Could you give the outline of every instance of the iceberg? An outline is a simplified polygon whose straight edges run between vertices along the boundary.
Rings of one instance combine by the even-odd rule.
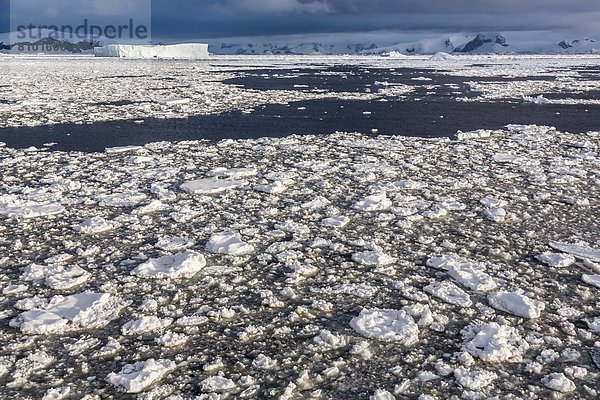
[[[190,43],[186,44],[164,45],[126,45],[120,44],[97,47],[93,50],[96,57],[109,57],[139,59],[149,59],[153,58],[160,59],[205,59],[209,57],[208,48],[208,44],[196,43]]]

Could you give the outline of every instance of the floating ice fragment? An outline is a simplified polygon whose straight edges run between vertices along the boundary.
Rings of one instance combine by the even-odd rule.
[[[507,214],[507,212],[502,208],[492,208],[490,209],[489,209],[484,212],[484,216],[485,218],[494,222],[502,222],[505,218]]]
[[[196,194],[215,194],[247,185],[249,183],[244,180],[225,180],[214,178],[205,178],[197,180],[184,182],[180,187],[185,192]]]
[[[232,390],[237,387],[235,383],[231,379],[219,376],[214,376],[206,379],[201,382],[203,392],[224,392]]]
[[[39,203],[32,201],[28,201],[19,199],[14,196],[9,195],[5,196],[0,196],[0,215],[11,218],[16,218],[29,219],[56,215],[64,213],[66,210],[62,205],[55,203]]]
[[[598,288],[600,288],[600,275],[589,275],[585,274],[583,275],[582,276],[582,280],[586,283],[594,286]]]
[[[387,198],[386,192],[381,192],[381,193],[368,196],[354,205],[354,208],[359,210],[366,211],[381,211],[389,209],[392,205],[392,201]]]
[[[96,198],[101,206],[110,207],[134,207],[142,202],[147,199],[147,195],[143,193],[132,191],[127,192],[110,194],[111,195],[100,195],[96,197]]]
[[[254,176],[258,174],[257,168],[233,168],[229,169],[225,168],[215,168],[207,174],[211,176],[216,176],[218,177],[223,176],[227,177],[231,179],[237,179]]]
[[[543,377],[541,381],[548,388],[552,390],[564,393],[572,392],[576,389],[575,384],[562,373],[553,373]]]
[[[377,389],[374,393],[374,394],[369,397],[369,400],[396,400],[396,397],[388,391],[381,389]]]
[[[190,247],[194,246],[195,242],[194,240],[188,238],[174,237],[164,237],[159,239],[155,245],[155,247],[162,250],[171,252],[184,250]]]
[[[121,386],[128,393],[139,393],[141,392],[173,371],[176,367],[176,363],[170,360],[160,359],[155,361],[154,359],[148,359],[147,361],[137,362],[133,364],[126,364],[119,373],[110,373],[106,379],[110,384]]]
[[[543,253],[543,254],[536,256],[538,260],[551,267],[565,268],[575,263],[576,260],[575,257],[569,254],[554,253],[548,252]]]
[[[380,251],[364,251],[352,255],[352,259],[356,262],[362,265],[371,266],[383,266],[388,265],[394,263],[396,259]]]
[[[206,245],[205,249],[209,252],[232,255],[245,255],[254,252],[254,248],[253,246],[242,241],[240,234],[235,232],[223,232],[219,233],[216,233],[212,235]]]
[[[521,362],[525,353],[529,348],[529,344],[522,338],[514,327],[499,324],[495,322],[481,324],[471,325],[467,327],[461,332],[465,341],[463,344],[463,349],[484,361],[491,362]]]
[[[97,234],[107,232],[112,230],[116,228],[119,224],[112,222],[108,221],[103,218],[99,217],[92,217],[85,220],[79,224],[74,226],[74,230],[81,233],[86,234]]]
[[[342,228],[346,226],[350,221],[350,218],[349,218],[345,216],[336,216],[332,217],[326,218],[321,221],[322,225]]]
[[[543,104],[547,104],[551,101],[541,95],[536,96],[538,97],[527,96],[523,96],[522,99],[524,103]]]
[[[500,291],[489,295],[488,296],[488,303],[495,309],[509,313],[526,318],[539,318],[542,310],[545,308],[545,304],[540,301],[534,300],[526,296],[516,292]]]
[[[204,256],[194,251],[188,251],[174,255],[168,255],[155,259],[151,259],[145,263],[141,264],[131,271],[131,274],[143,277],[159,279],[172,278],[176,279],[181,278],[191,278],[206,266],[206,261]]]
[[[85,292],[69,296],[54,296],[46,306],[38,308],[22,313],[10,322],[11,326],[20,328],[23,333],[30,334],[62,334],[82,329],[94,329],[102,327],[118,317],[120,309],[124,306],[118,298],[106,293]]]
[[[454,375],[458,383],[462,386],[475,391],[480,391],[491,384],[495,380],[498,378],[497,374],[489,371],[479,370],[468,370],[463,367],[459,367],[454,370]]]
[[[285,184],[278,180],[277,180],[273,182],[265,185],[257,185],[253,188],[259,192],[263,192],[273,194],[278,194],[283,192],[287,190],[287,186],[285,186]]]
[[[173,320],[172,318],[159,318],[156,316],[144,316],[144,317],[134,320],[129,321],[121,326],[121,331],[123,335],[141,335],[153,332],[162,330],[172,324]]]
[[[301,205],[302,208],[309,209],[322,209],[332,203],[327,199],[321,196],[317,196],[316,198],[311,201],[305,203]]]
[[[556,250],[564,252],[572,255],[578,258],[583,259],[587,259],[593,262],[600,262],[600,250],[592,248],[587,246],[570,244],[563,243],[557,242],[550,242],[549,245]]]
[[[358,317],[353,318],[350,323],[351,327],[357,332],[365,337],[378,339],[384,341],[397,342],[406,346],[416,343],[418,340],[419,329],[413,318],[403,310],[379,309],[363,309]]]
[[[473,304],[468,294],[461,289],[457,285],[447,280],[446,281],[438,282],[433,283],[425,287],[423,290],[439,298],[445,302],[455,305],[463,307],[469,307]]]
[[[489,138],[493,132],[492,130],[488,130],[481,129],[477,130],[468,132],[463,132],[459,130],[456,134],[457,140],[461,141],[463,140],[474,139],[485,138]]]
[[[90,275],[87,271],[77,266],[66,267],[58,265],[52,266],[44,266],[33,264],[24,269],[24,273],[21,278],[27,281],[39,281],[44,280],[49,287],[53,289],[70,289],[85,283],[89,279]]]

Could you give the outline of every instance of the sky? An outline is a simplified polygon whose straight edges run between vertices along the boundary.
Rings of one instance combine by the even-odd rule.
[[[154,41],[172,42],[220,38],[260,36],[264,37],[293,35],[297,37],[339,37],[356,38],[357,43],[366,37],[397,37],[399,42],[404,38],[450,33],[499,32],[525,35],[529,31],[543,32],[550,36],[569,38],[592,37],[600,39],[600,0],[147,0],[152,6],[152,34]],[[145,0],[12,0],[19,3],[20,13],[28,18],[33,15],[57,18],[69,18],[93,15],[108,22],[113,15]],[[10,30],[8,5],[11,0],[0,0],[0,32]]]

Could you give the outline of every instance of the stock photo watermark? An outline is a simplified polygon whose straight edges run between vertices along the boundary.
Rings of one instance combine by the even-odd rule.
[[[10,0],[10,21],[11,29],[8,47],[11,53],[78,53],[91,52],[94,48],[110,44],[151,44],[151,0],[121,0],[117,2],[106,0]]]

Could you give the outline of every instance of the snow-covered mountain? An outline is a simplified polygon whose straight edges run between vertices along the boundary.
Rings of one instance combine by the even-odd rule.
[[[540,53],[560,54],[565,53],[600,53],[600,42],[590,39],[563,40],[559,43],[551,43],[540,45],[522,45],[510,43],[501,33],[482,33],[478,34],[461,34],[430,38],[411,42],[387,43],[331,42],[266,42],[249,40],[245,42],[237,41],[209,41],[211,54],[244,55],[265,54],[299,54],[303,55],[320,54],[384,54],[388,53],[415,54],[434,54],[439,52],[471,54]]]

